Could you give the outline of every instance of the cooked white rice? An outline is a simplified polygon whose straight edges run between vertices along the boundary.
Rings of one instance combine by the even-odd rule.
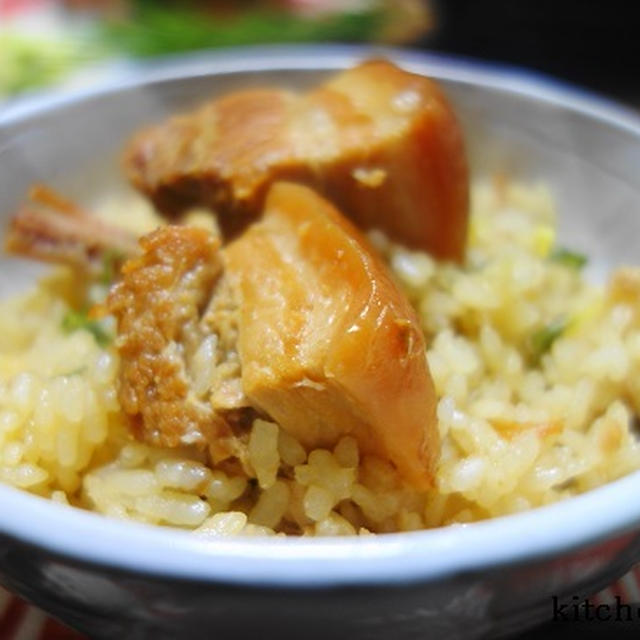
[[[248,450],[253,477],[238,476],[210,467],[205,454],[194,450],[154,448],[132,440],[119,409],[116,390],[118,356],[111,347],[101,347],[89,330],[64,331],[62,321],[79,286],[71,273],[61,270],[26,294],[4,302],[0,308],[0,480],[37,494],[114,517],[191,529],[204,536],[273,534],[346,535],[404,531],[472,521],[516,512],[570,497],[640,468],[640,450],[634,429],[634,416],[640,408],[640,276],[633,269],[619,272],[606,290],[587,284],[576,265],[549,257],[555,242],[554,204],[544,187],[515,185],[499,180],[473,188],[469,257],[464,268],[435,262],[430,256],[389,243],[379,232],[370,235],[417,309],[427,338],[429,363],[439,399],[438,418],[443,447],[435,490],[422,494],[403,486],[388,462],[360,454],[355,440],[346,436],[331,450],[308,451],[272,422],[254,421]],[[132,220],[143,230],[154,224],[147,212]]]

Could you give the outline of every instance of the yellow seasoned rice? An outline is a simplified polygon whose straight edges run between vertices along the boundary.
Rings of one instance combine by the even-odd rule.
[[[439,400],[437,414],[443,444],[436,489],[422,494],[402,485],[393,467],[384,460],[360,454],[355,439],[344,436],[333,449],[308,451],[274,423],[255,419],[250,435],[248,457],[254,472],[250,478],[210,467],[205,453],[187,448],[168,450],[133,441],[119,409],[116,390],[118,357],[112,347],[102,347],[88,330],[63,330],[63,319],[79,285],[70,272],[60,270],[27,293],[0,306],[0,480],[38,495],[119,518],[191,529],[205,537],[228,535],[350,535],[412,530],[473,521],[516,512],[570,497],[640,468],[640,452],[633,419],[640,408],[640,280],[636,271],[622,271],[607,289],[589,284],[576,266],[550,256],[555,243],[555,207],[545,187],[494,182],[478,183],[473,190],[468,259],[464,268],[434,261],[430,256],[392,244],[379,232],[370,236],[416,308],[427,338],[428,357]],[[155,224],[147,211],[137,222],[141,230]]]

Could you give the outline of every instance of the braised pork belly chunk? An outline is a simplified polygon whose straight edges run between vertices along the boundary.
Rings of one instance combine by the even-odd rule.
[[[435,413],[435,394],[427,364],[425,342],[413,309],[358,230],[328,202],[304,186],[276,182],[267,196],[263,218],[223,251],[226,273],[236,293],[240,308],[238,350],[242,364],[242,386],[252,405],[271,417],[309,449],[332,446],[344,435],[355,436],[361,449],[391,461],[408,482],[423,489],[431,484],[439,447]]]
[[[173,215],[194,204],[204,204],[216,210],[227,236],[232,237],[260,214],[268,188],[276,180],[298,181],[314,188],[363,229],[377,227],[407,246],[424,249],[443,259],[461,260],[464,253],[468,210],[468,172],[462,134],[454,114],[435,82],[400,69],[388,61],[369,61],[339,74],[305,95],[275,88],[240,91],[212,101],[193,112],[173,118],[134,137],[125,154],[125,169],[132,184],[153,200],[160,210]]]

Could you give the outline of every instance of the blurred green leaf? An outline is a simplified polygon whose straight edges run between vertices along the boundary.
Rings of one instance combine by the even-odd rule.
[[[0,95],[9,95],[30,89],[50,85],[60,80],[71,70],[78,65],[98,59],[105,54],[104,46],[97,42],[93,31],[88,30],[86,34],[80,35],[75,33],[64,38],[48,38],[40,36],[33,36],[8,31],[0,34]]]
[[[551,253],[549,257],[553,261],[578,270],[585,266],[588,260],[585,255],[568,249],[563,247],[556,247]]]
[[[239,45],[320,41],[364,41],[372,39],[385,18],[380,8],[364,12],[332,14],[325,17],[305,18],[281,11],[254,10],[227,17],[218,17],[186,7],[172,6],[160,6],[156,3],[138,0],[133,15],[128,19],[108,22],[103,27],[105,39],[113,46],[136,56],[151,56],[192,50]]]
[[[30,88],[41,86],[56,81],[71,67],[73,57],[70,47],[58,41],[29,37],[12,33],[0,34],[0,94],[12,94]]]

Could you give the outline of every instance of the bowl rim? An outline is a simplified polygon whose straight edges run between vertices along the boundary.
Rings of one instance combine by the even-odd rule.
[[[149,60],[129,61],[120,60],[92,65],[81,76],[98,75],[101,79],[93,85],[77,87],[75,82],[26,93],[24,97],[17,97],[0,103],[0,133],[4,126],[61,107],[140,86],[181,79],[246,72],[285,70],[331,71],[343,69],[366,58],[377,57],[389,58],[411,71],[431,75],[439,79],[484,86],[567,108],[640,135],[640,114],[632,108],[596,92],[539,71],[505,63],[479,60],[457,55],[373,45],[315,44],[311,45],[262,45],[234,47],[158,57]]]
[[[640,502],[635,499],[640,472],[636,472],[574,498],[521,513],[470,524],[413,532],[351,538],[225,538],[204,540],[188,532],[117,520],[58,504],[9,486],[0,485],[0,502],[3,506],[0,534],[73,561],[164,578],[264,587],[315,588],[386,585],[429,581],[457,573],[500,567],[558,555],[636,531],[640,525]],[[4,127],[31,120],[46,112],[137,86],[183,78],[253,71],[341,69],[371,54],[389,57],[409,69],[443,79],[489,87],[561,106],[622,129],[640,138],[640,115],[611,101],[533,72],[447,56],[392,48],[333,45],[304,45],[298,46],[246,47],[182,56],[120,68],[98,86],[70,92],[52,92],[31,96],[0,108],[0,140]]]

